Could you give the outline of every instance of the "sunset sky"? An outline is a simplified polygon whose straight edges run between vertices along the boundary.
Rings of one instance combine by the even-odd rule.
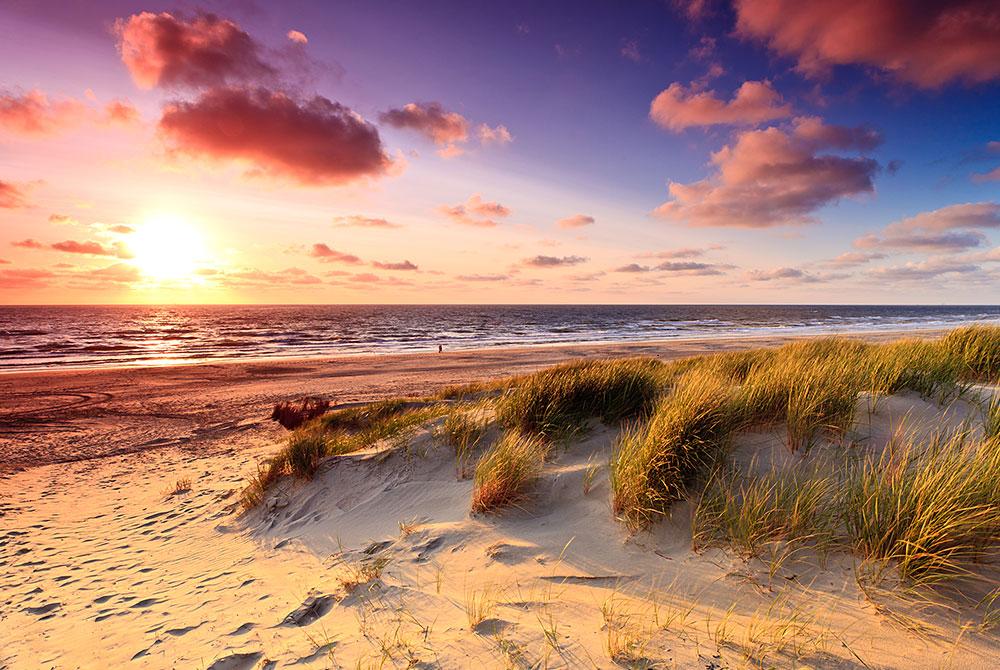
[[[0,0],[0,300],[11,304],[188,302],[333,303],[997,303],[1000,292],[1000,4],[990,0],[933,3],[902,0],[562,1],[213,2],[144,4],[108,1]]]

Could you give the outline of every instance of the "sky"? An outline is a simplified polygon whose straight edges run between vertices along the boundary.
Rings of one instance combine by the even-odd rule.
[[[907,0],[692,0],[447,2],[434,0],[133,3],[110,0],[0,0],[0,299],[3,304],[199,303],[825,303],[996,304],[1000,299],[1000,5],[990,0],[915,3]]]

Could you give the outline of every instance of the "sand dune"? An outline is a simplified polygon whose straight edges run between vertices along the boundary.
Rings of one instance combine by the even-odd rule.
[[[202,456],[170,449],[32,469],[5,479],[0,554],[3,615],[0,619],[0,667],[272,668],[441,667],[780,667],[895,668],[990,667],[1000,652],[995,636],[955,624],[972,611],[960,603],[953,612],[918,609],[888,594],[873,595],[858,588],[850,556],[796,556],[777,567],[715,549],[694,553],[685,505],[652,531],[631,535],[609,513],[607,472],[602,468],[585,494],[584,480],[591,463],[606,463],[616,430],[595,424],[585,438],[556,453],[524,507],[498,516],[469,516],[470,481],[457,478],[454,454],[425,427],[404,445],[386,445],[325,461],[313,481],[286,480],[261,508],[242,514],[236,496],[255,460],[274,449],[249,433],[232,433],[225,452]],[[855,438],[877,450],[904,417],[918,431],[960,426],[975,408],[962,400],[943,409],[912,394],[890,399],[871,423],[859,407]],[[740,438],[738,458],[787,469],[803,459],[789,454],[780,433],[757,432]],[[808,452],[819,463],[845,447],[828,443]],[[191,490],[174,492],[177,480],[188,480]]]

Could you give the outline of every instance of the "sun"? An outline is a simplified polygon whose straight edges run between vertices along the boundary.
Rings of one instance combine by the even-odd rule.
[[[145,220],[131,237],[129,246],[134,256],[134,262],[143,274],[156,279],[180,279],[192,277],[200,261],[204,259],[205,251],[202,237],[197,228],[178,216],[170,214],[155,214]]]

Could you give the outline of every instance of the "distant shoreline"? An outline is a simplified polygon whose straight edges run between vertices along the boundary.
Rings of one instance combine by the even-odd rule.
[[[620,340],[606,340],[541,343],[522,345],[496,345],[485,347],[465,347],[445,348],[444,353],[461,354],[532,351],[571,348],[668,346],[673,343],[684,344],[706,342],[759,341],[832,337],[845,337],[878,340],[909,336],[932,337],[969,324],[956,324],[951,326],[920,327],[909,329],[894,328],[814,332],[803,332],[801,328],[782,333],[773,330],[758,334],[732,333],[684,335],[668,338]],[[287,354],[227,356],[185,359],[114,362],[95,364],[86,363],[76,364],[69,362],[35,366],[30,365],[14,368],[0,366],[0,376],[44,374],[66,371],[129,370],[154,370],[213,365],[258,364],[293,362],[325,362],[341,360],[382,359],[389,357],[427,356],[439,354],[433,347],[425,350],[373,352],[349,352],[322,354]]]

